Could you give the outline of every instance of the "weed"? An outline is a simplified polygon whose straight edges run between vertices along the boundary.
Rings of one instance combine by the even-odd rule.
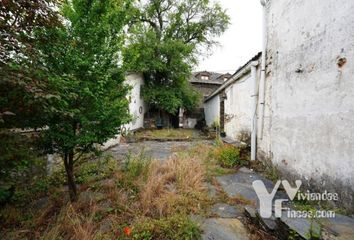
[[[123,166],[123,171],[127,177],[131,180],[139,176],[144,175],[146,176],[147,169],[148,169],[151,162],[151,158],[145,155],[144,150],[143,150],[137,155],[132,155],[130,152],[127,156]]]
[[[219,147],[218,147],[215,152],[215,156],[218,161],[218,162],[222,167],[231,168],[236,167],[234,166],[240,165],[241,161],[240,160],[239,149],[236,148],[236,147],[229,145],[224,145]]]
[[[154,239],[158,240],[171,239],[175,239],[196,240],[201,239],[201,232],[198,225],[186,216],[177,214],[164,218],[158,219],[154,219],[146,218],[139,222],[134,225],[132,237],[133,239],[146,240]]]

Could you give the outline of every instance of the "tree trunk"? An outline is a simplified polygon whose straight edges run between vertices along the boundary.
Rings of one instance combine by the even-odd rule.
[[[70,153],[64,155],[64,164],[67,175],[67,180],[70,198],[71,202],[76,202],[77,200],[77,190],[75,182],[74,171],[73,172],[74,163],[73,159],[74,155],[72,150]]]

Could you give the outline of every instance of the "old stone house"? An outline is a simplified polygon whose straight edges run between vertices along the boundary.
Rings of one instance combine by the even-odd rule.
[[[250,107],[257,97],[256,94],[251,93],[257,88],[257,80],[260,75],[260,59],[261,53],[259,53],[251,59],[226,80],[219,88],[204,99],[205,117],[206,123],[208,127],[212,127],[217,122],[220,126],[220,131],[230,138],[237,140],[243,132],[250,134],[252,131],[252,120],[255,110]]]
[[[264,8],[264,47],[261,61],[254,59],[237,72],[215,92],[206,99],[204,104],[207,124],[209,125],[220,116],[220,104],[224,100],[225,113],[221,121],[225,121],[224,132],[237,141],[238,133],[246,129],[252,136],[252,158],[272,163],[290,180],[301,179],[313,190],[335,192],[340,195],[339,203],[352,209],[354,192],[354,76],[354,14],[354,1],[341,0],[337,1],[278,0],[262,1]]]
[[[186,111],[180,110],[180,127],[189,128],[196,128],[197,123],[202,124],[201,121],[205,122],[204,109],[204,105],[203,103],[206,97],[207,97],[213,92],[217,89],[226,81],[231,77],[231,74],[227,73],[224,74],[220,73],[204,71],[199,72],[195,72],[189,80],[189,82],[194,89],[198,91],[201,95],[200,101],[196,107],[193,111]]]

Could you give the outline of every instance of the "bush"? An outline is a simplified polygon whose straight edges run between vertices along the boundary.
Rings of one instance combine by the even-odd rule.
[[[228,168],[232,168],[240,164],[241,163],[240,158],[240,154],[239,149],[230,145],[223,145],[216,149],[215,156],[219,164],[223,167]]]

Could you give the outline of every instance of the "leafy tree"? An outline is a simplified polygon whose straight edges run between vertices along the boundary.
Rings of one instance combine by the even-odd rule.
[[[130,120],[126,95],[129,89],[124,83],[124,75],[119,66],[119,53],[123,43],[122,30],[126,22],[126,16],[129,6],[129,2],[124,0],[74,0],[63,3],[62,10],[64,26],[51,30],[46,29],[37,33],[40,40],[38,46],[42,53],[42,61],[51,74],[48,79],[48,85],[53,98],[47,99],[51,110],[45,115],[47,126],[43,143],[48,151],[61,154],[63,157],[71,200],[75,201],[77,197],[77,191],[74,176],[74,166],[82,154],[93,149],[95,144],[101,144],[118,133],[120,126]]]
[[[128,69],[143,72],[146,82],[143,94],[144,98],[153,106],[159,109],[164,110],[170,113],[175,113],[181,107],[190,109],[197,103],[198,97],[197,93],[191,89],[188,83],[193,66],[197,63],[198,56],[203,48],[209,48],[215,44],[214,38],[222,34],[226,29],[229,23],[229,18],[219,4],[212,4],[207,0],[148,0],[144,1],[138,1],[135,5],[134,17],[129,30],[130,32],[129,44],[124,52],[124,58]]]
[[[45,107],[43,103],[48,96],[45,91],[46,85],[46,69],[38,61],[40,53],[36,45],[38,39],[34,37],[36,31],[40,29],[47,29],[54,28],[60,25],[59,16],[54,7],[58,0],[4,0],[0,2],[0,128],[23,127],[39,127],[44,124],[41,117]]]
[[[34,148],[34,144],[36,137],[17,133],[9,130],[13,128],[37,128],[45,126],[45,121],[43,117],[49,108],[46,102],[51,96],[47,89],[47,77],[49,73],[43,65],[39,63],[40,52],[36,45],[39,41],[35,36],[36,31],[40,29],[52,29],[61,25],[58,13],[54,7],[58,0],[2,0],[0,3],[0,203],[4,203],[10,200],[18,183],[27,181],[35,167],[38,171],[38,168],[43,161],[38,156],[38,151]]]

